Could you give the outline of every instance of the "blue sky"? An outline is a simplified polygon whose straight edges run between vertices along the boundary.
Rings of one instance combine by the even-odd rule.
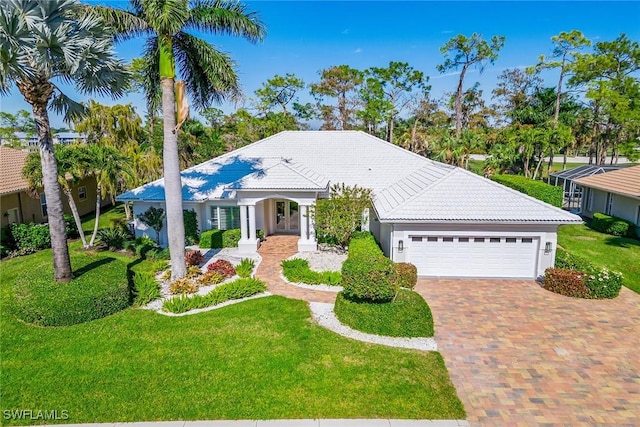
[[[550,54],[552,47],[550,37],[562,31],[580,30],[594,42],[613,39],[624,32],[633,40],[640,40],[640,2],[587,2],[567,1],[545,2],[467,2],[455,1],[445,2],[425,1],[413,2],[351,1],[247,1],[251,10],[257,11],[267,27],[268,34],[263,43],[254,45],[244,40],[221,36],[205,38],[221,50],[229,53],[237,63],[242,88],[247,98],[265,81],[276,74],[293,73],[310,83],[317,80],[319,70],[335,65],[345,64],[361,69],[386,66],[390,61],[404,61],[429,76],[433,96],[439,98],[442,94],[455,88],[457,75],[440,75],[434,67],[444,61],[439,49],[451,37],[460,33],[467,35],[477,31],[487,38],[500,34],[506,37],[505,45],[494,65],[488,65],[483,75],[473,71],[466,77],[466,88],[479,80],[487,98],[495,85],[497,77],[503,69],[535,64],[540,54]],[[30,109],[15,88],[11,95],[0,100],[2,111],[14,112],[20,109]],[[140,54],[141,39],[116,45],[118,54],[128,61]],[[130,103],[136,106],[139,114],[144,114],[144,104],[139,94],[116,100],[95,97],[105,104]],[[553,85],[557,74],[551,71],[542,74],[547,85]],[[63,126],[63,121],[52,112],[52,126]],[[234,111],[234,106],[226,104],[219,106],[226,112]],[[103,0],[100,2],[118,6],[125,2]],[[77,100],[89,100],[88,96],[74,94]],[[301,101],[312,101],[308,96],[302,96]]]

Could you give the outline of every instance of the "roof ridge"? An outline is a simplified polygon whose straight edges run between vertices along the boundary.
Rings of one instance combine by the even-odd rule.
[[[309,177],[304,175],[302,171],[298,170],[298,165],[307,169],[311,171],[320,177],[325,179],[329,184],[330,180],[321,174],[307,166],[299,162],[287,161],[283,160],[277,164],[282,164],[286,167],[310,182],[319,186],[323,186],[323,183],[314,180]]]

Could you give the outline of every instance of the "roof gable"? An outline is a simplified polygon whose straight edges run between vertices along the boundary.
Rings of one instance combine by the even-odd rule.
[[[25,164],[28,153],[16,149],[0,146],[0,194],[8,194],[23,191],[28,188],[28,183],[22,176],[22,170]]]
[[[582,178],[575,180],[576,183],[582,186],[590,187],[610,192],[629,196],[631,197],[640,198],[640,165],[622,169]]]

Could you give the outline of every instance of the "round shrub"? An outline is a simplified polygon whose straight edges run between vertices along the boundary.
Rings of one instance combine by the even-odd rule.
[[[417,283],[417,277],[418,279],[417,271],[417,267],[410,263],[397,263],[395,265],[398,276],[399,286],[405,288],[409,289],[413,289]]]
[[[580,271],[550,268],[545,270],[545,274],[543,284],[543,288],[552,292],[560,294],[565,296],[577,298],[590,298],[590,293],[589,289],[585,284],[583,279],[584,273]]]
[[[372,256],[368,257],[348,258],[343,265],[342,270],[342,282],[344,296],[349,299],[356,301],[385,302],[393,300],[397,292],[397,276],[395,267],[392,261],[382,256]]]
[[[125,262],[111,257],[93,257],[84,256],[74,258],[74,279],[67,283],[56,283],[53,279],[53,266],[49,264],[35,266],[21,274],[17,279],[15,285],[13,310],[16,317],[28,323],[44,326],[67,326],[86,322],[104,317],[120,311],[131,305],[132,299]]]

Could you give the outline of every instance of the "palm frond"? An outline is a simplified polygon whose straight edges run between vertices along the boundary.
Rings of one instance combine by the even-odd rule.
[[[147,106],[147,110],[152,116],[160,109],[162,93],[160,84],[159,61],[159,56],[158,37],[150,37],[146,42],[143,55],[144,64],[143,73],[143,83]]]
[[[141,0],[140,5],[142,6],[145,19],[158,35],[169,36],[174,35],[182,29],[189,17],[188,0]]]
[[[51,100],[49,106],[58,114],[63,115],[65,123],[73,123],[83,118],[86,113],[86,109],[83,104],[74,101],[58,90]]]
[[[188,94],[197,109],[203,109],[210,106],[212,102],[220,102],[224,100],[237,98],[240,94],[240,90],[234,63],[230,56],[217,50],[205,41],[183,32],[179,32],[174,38],[174,54],[181,77],[186,83]]]
[[[83,13],[93,12],[98,15],[109,29],[113,32],[114,38],[116,42],[128,40],[137,37],[150,34],[152,30],[142,15],[142,10],[139,6],[139,2],[131,2],[133,11],[126,10],[102,6],[96,6],[82,5]]]
[[[263,40],[266,35],[266,27],[260,20],[256,12],[248,12],[246,5],[236,0],[196,0],[191,3],[191,15],[185,24],[185,28],[215,34],[222,34],[243,37],[252,42],[258,42]]]

